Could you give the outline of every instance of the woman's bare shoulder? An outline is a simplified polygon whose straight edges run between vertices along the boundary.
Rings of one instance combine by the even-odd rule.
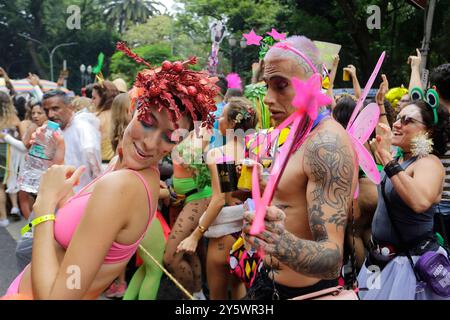
[[[106,174],[98,180],[92,192],[104,192],[108,194],[112,201],[133,201],[142,194],[142,182],[132,170],[116,170]],[[157,177],[149,172],[139,172],[150,185],[153,179],[159,181]]]
[[[444,168],[441,161],[436,155],[430,154],[425,157],[423,157],[417,160],[415,165],[415,169],[418,168],[423,168],[427,169],[431,167],[436,168],[442,168],[440,169],[444,170]]]

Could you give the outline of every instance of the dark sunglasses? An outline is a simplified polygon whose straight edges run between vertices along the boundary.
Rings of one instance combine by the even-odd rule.
[[[408,124],[416,122],[425,125],[427,125],[423,122],[406,115],[402,115],[404,116],[397,116],[396,121],[400,120],[401,124],[404,126],[408,125]]]

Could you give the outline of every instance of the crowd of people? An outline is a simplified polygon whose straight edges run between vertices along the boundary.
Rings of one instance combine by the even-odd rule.
[[[373,99],[364,97],[354,65],[344,67],[354,85],[352,94],[334,94],[334,81],[339,69],[339,55],[335,56],[330,70],[324,74],[319,52],[314,43],[304,36],[292,36],[270,48],[253,67],[252,83],[244,87],[228,86],[225,77],[210,77],[207,72],[189,70],[196,60],[165,62],[159,67],[150,65],[121,43],[117,48],[147,68],[139,72],[131,89],[122,79],[101,80],[84,88],[82,96],[71,97],[62,90],[43,91],[35,74],[28,76],[34,91],[18,95],[3,68],[0,76],[6,79],[8,92],[0,92],[0,227],[6,227],[10,220],[27,219],[34,227],[18,241],[16,252],[19,274],[8,290],[6,298],[37,299],[96,299],[102,294],[110,298],[137,299],[156,299],[164,272],[188,299],[239,299],[262,300],[299,298],[325,289],[346,287],[358,291],[360,299],[445,299],[421,278],[414,266],[425,253],[434,252],[447,258],[450,232],[450,162],[449,157],[450,63],[438,66],[431,73],[429,84],[422,86],[420,74],[421,52],[409,57],[411,76],[408,87],[389,88],[388,75],[381,75],[382,81]],[[271,132],[298,111],[292,101],[298,94],[292,80],[308,81],[318,76],[326,80],[317,94],[326,95],[331,103],[317,110],[318,118],[303,117],[301,124],[309,129],[293,136],[295,140],[274,190],[271,203],[265,210],[264,231],[256,234],[250,230],[256,218],[251,200],[256,181],[263,192],[274,173],[274,164],[288,138],[290,128],[282,129],[274,141]],[[18,179],[28,151],[47,120],[59,123],[63,134],[56,136],[57,150],[51,167],[42,175],[38,194],[22,191]],[[378,185],[361,167],[354,140],[347,128],[355,109],[363,101],[363,109],[371,103],[378,105],[376,127],[364,147],[382,176]]]

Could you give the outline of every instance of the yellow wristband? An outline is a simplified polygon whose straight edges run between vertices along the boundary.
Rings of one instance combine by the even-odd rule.
[[[55,218],[55,214],[48,214],[36,218],[26,225],[21,229],[21,234],[22,236],[26,233],[32,228],[37,225],[50,220],[54,221],[56,217]]]

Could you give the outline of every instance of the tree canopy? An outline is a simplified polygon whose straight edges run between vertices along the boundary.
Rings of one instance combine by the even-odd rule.
[[[133,79],[138,68],[115,51],[115,41],[124,40],[134,49],[143,54],[153,63],[159,63],[161,59],[185,59],[192,55],[197,55],[200,67],[205,67],[211,47],[210,25],[214,20],[221,19],[226,23],[228,33],[220,47],[219,72],[224,74],[236,70],[246,81],[250,79],[252,62],[257,61],[259,49],[255,46],[240,47],[239,43],[243,35],[253,28],[260,36],[273,28],[291,34],[302,34],[314,40],[342,44],[340,68],[352,63],[357,67],[360,80],[364,84],[379,55],[385,50],[387,55],[382,71],[386,73],[393,85],[406,84],[409,78],[409,67],[406,62],[408,56],[415,53],[415,48],[420,48],[424,29],[424,10],[417,9],[404,1],[372,0],[333,0],[327,1],[303,0],[178,0],[179,11],[162,13],[164,6],[155,0],[0,0],[0,64],[12,78],[24,78],[30,72],[37,73],[40,77],[49,79],[50,69],[49,52],[60,43],[77,42],[77,46],[63,47],[56,50],[53,59],[55,76],[61,71],[63,59],[67,60],[69,71],[69,87],[78,91],[81,84],[80,64],[95,65],[98,54],[102,51],[106,57],[103,75],[123,75],[129,82]],[[445,1],[438,1],[435,12],[428,65],[429,70],[442,63],[448,62],[450,55],[450,9]],[[370,5],[379,5],[381,28],[370,30],[367,26],[367,20],[371,14],[367,9]],[[68,28],[67,21],[71,14],[66,11],[71,4],[80,7],[80,29]],[[338,73],[336,86],[346,86],[341,77]],[[234,37],[238,43],[231,47],[228,39]]]

